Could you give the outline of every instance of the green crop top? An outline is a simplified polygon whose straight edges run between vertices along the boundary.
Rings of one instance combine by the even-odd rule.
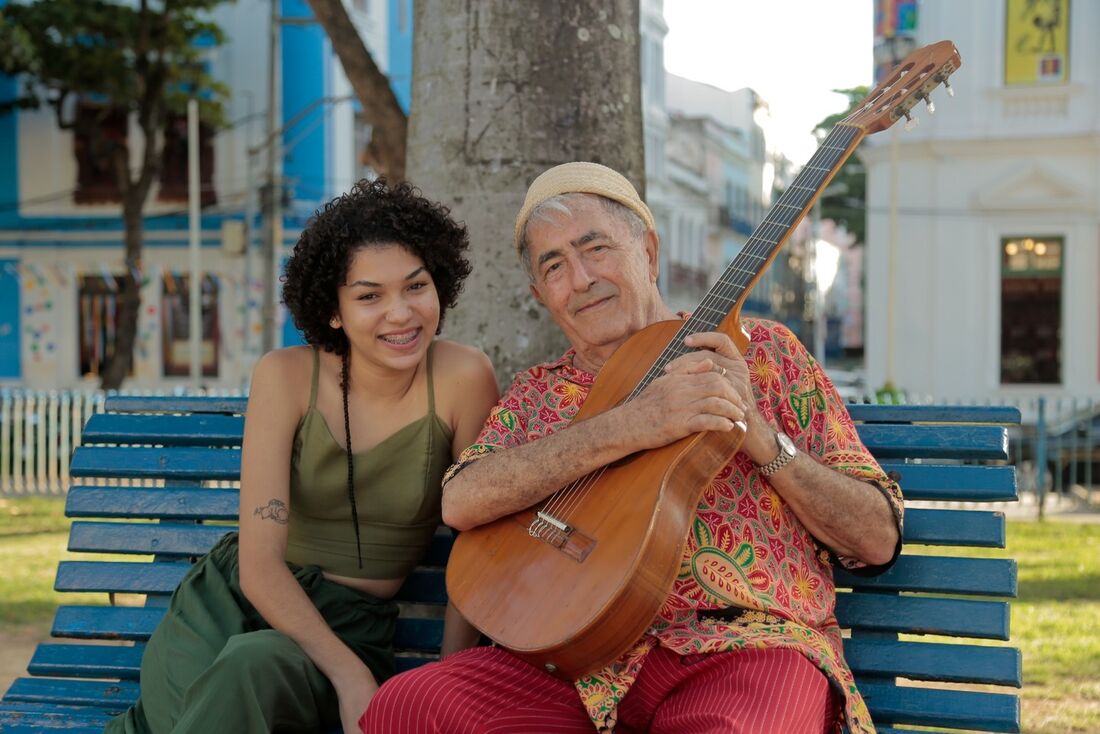
[[[355,535],[347,489],[347,454],[315,406],[319,371],[319,353],[315,350],[309,407],[295,432],[290,473],[290,506],[286,560],[299,565],[316,565],[334,574],[358,578],[392,579],[406,576],[421,559],[441,519],[441,478],[451,462],[452,430],[436,415],[432,376],[432,344],[427,357],[428,413],[385,438],[375,448],[354,454],[354,485],[359,522],[362,568],[358,567]]]

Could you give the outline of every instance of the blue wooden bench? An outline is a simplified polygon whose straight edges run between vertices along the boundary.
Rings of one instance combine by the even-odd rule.
[[[40,644],[28,666],[29,676],[16,680],[0,702],[0,732],[21,732],[59,729],[94,732],[136,698],[141,653],[173,590],[193,560],[235,525],[238,492],[228,484],[238,478],[245,399],[115,397],[88,423],[72,460],[66,514],[73,518],[68,548],[75,553],[110,554],[111,560],[63,560],[58,567],[55,588],[65,592],[105,592],[113,603],[116,594],[146,594],[144,606],[74,604],[59,607],[51,629],[55,642]],[[838,572],[838,619],[851,633],[845,651],[881,733],[919,734],[906,725],[995,732],[1019,732],[1019,698],[1012,689],[1021,687],[1021,658],[1017,648],[983,642],[1009,639],[1009,598],[1016,596],[1016,568],[1014,560],[952,557],[948,546],[1004,548],[1005,522],[1002,512],[912,508],[907,511],[905,542],[934,547],[905,553],[887,574],[868,580]],[[852,405],[861,436],[887,470],[899,473],[908,500],[1015,501],[1015,469],[1007,464],[1006,425],[1020,422],[1014,408]],[[440,530],[426,560],[400,591],[403,609],[396,640],[402,670],[431,659],[439,650],[444,599],[443,567],[450,547],[450,533]],[[952,684],[972,684],[969,691]]]

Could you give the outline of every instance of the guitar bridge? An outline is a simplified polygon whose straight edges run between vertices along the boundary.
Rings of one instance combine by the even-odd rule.
[[[533,538],[544,542],[578,562],[583,562],[591,552],[596,543],[594,539],[577,531],[574,527],[544,511],[538,511],[533,514],[527,527],[528,535]]]

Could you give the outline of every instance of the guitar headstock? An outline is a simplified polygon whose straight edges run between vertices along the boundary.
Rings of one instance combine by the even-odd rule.
[[[909,112],[921,100],[927,103],[930,111],[935,111],[929,94],[942,83],[952,97],[954,93],[947,80],[961,65],[960,54],[952,42],[946,40],[925,46],[912,52],[893,69],[886,80],[875,88],[852,113],[840,123],[858,127],[868,135],[888,128],[903,116],[914,123]]]

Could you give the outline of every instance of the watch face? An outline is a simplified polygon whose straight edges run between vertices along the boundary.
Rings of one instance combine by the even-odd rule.
[[[782,451],[789,455],[794,455],[796,452],[796,448],[792,439],[784,433],[778,432],[776,436],[777,441]]]

